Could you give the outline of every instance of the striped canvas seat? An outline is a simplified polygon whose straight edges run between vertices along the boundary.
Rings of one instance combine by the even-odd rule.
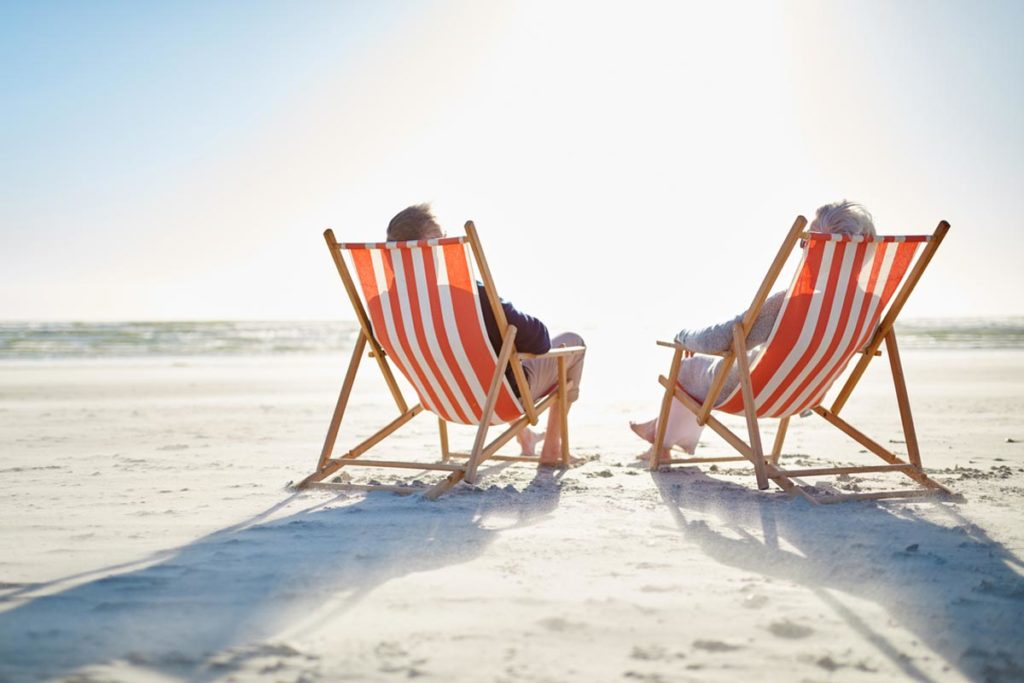
[[[498,364],[497,355],[488,338],[469,245],[465,236],[414,242],[340,244],[341,251],[351,260],[364,304],[369,314],[374,335],[391,360],[415,390],[423,407],[448,422],[475,425],[480,423],[489,386]],[[491,424],[503,424],[523,416],[523,408],[508,381],[503,380]]]
[[[894,237],[882,236],[873,239],[811,233],[796,274],[770,336],[750,368],[757,417],[787,417],[817,406],[853,356],[869,342],[892,296],[904,278],[920,245],[928,240],[927,236]],[[742,390],[738,387],[715,408],[722,411],[737,414],[744,413]]]

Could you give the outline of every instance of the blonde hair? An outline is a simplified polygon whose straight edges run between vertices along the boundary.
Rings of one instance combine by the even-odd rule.
[[[810,231],[854,236],[861,235],[873,238],[876,234],[872,216],[862,205],[846,200],[827,204],[817,209],[815,217],[810,226]]]

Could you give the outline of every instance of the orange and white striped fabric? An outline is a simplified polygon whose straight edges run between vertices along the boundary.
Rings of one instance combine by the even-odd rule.
[[[892,296],[907,272],[920,245],[929,240],[930,236],[882,236],[871,238],[821,234],[811,234],[795,277],[768,340],[751,365],[751,378],[756,412],[759,417],[787,417],[818,405],[854,355],[868,344]],[[725,412],[740,414],[744,408],[741,389],[738,385],[716,408]]]
[[[468,242],[464,236],[411,242],[340,244],[341,253],[350,259],[375,336],[389,358],[414,388],[423,407],[449,422],[473,425],[480,424],[487,393],[497,367],[497,355],[490,343],[482,316],[480,300]],[[522,406],[504,375],[492,422],[498,424],[513,421],[523,414]]]

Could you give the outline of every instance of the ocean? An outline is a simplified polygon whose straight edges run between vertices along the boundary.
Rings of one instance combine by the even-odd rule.
[[[350,348],[359,328],[354,321],[179,321],[171,322],[0,322],[0,360],[31,360],[73,358],[117,358],[207,356],[261,356],[326,353]],[[901,349],[967,350],[1024,350],[1024,317],[999,318],[923,319],[905,321],[897,326]]]

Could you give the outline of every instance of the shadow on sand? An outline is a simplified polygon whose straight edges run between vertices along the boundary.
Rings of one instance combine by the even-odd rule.
[[[191,680],[204,680],[227,675],[253,657],[287,653],[265,651],[289,646],[258,644],[300,623],[310,628],[343,612],[390,579],[466,562],[479,555],[501,531],[482,524],[490,514],[500,514],[504,527],[528,525],[557,507],[561,484],[558,475],[542,469],[524,491],[492,490],[484,492],[462,491],[435,502],[389,494],[332,497],[286,517],[266,521],[271,513],[287,504],[317,499],[296,495],[247,521],[149,559],[145,567],[126,572],[123,565],[97,570],[93,581],[84,574],[0,595],[0,603],[23,603],[0,613],[0,681],[40,680],[71,674],[85,667],[118,662]],[[32,595],[70,581],[78,585],[37,597]]]
[[[889,505],[854,503],[816,508],[787,496],[758,494],[747,487],[716,479],[694,468],[653,474],[661,495],[686,538],[722,564],[806,587],[901,671],[909,680],[934,680],[871,624],[862,619],[831,591],[869,600],[885,608],[891,620],[902,626],[969,679],[998,682],[1024,680],[1024,584],[1021,560],[962,517],[949,505],[934,502],[930,517],[947,517],[948,526],[924,519],[920,505]]]

